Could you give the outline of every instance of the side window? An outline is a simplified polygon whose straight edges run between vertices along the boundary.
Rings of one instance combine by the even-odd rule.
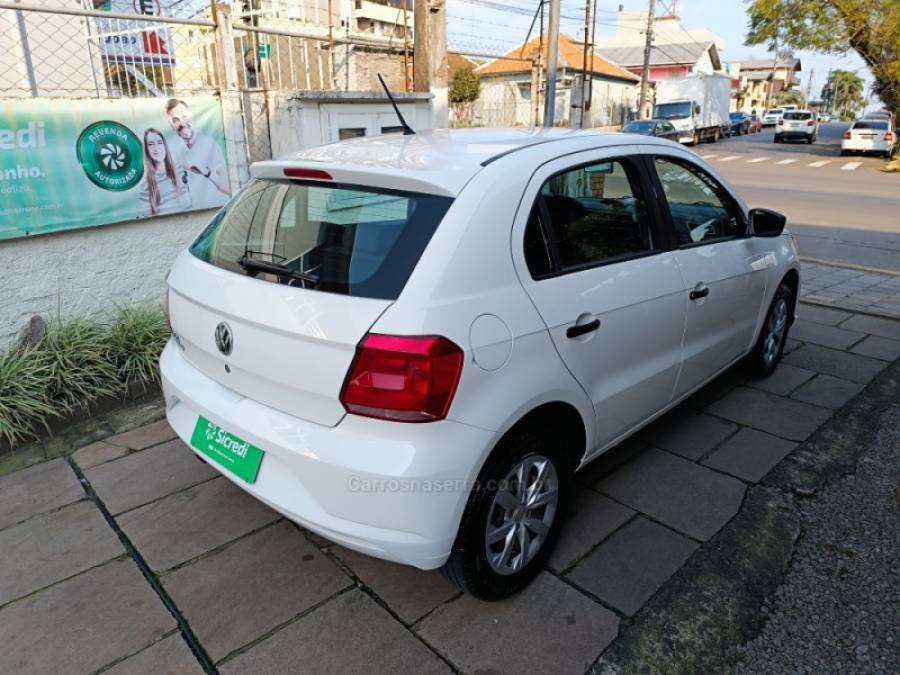
[[[547,237],[541,220],[539,206],[535,205],[527,223],[524,238],[524,248],[525,260],[532,277],[538,278],[549,274],[553,268],[553,260],[550,243]]]
[[[531,216],[534,222],[542,221],[543,227],[534,225],[537,234],[543,233],[545,241],[540,240],[533,231],[530,235],[531,224],[526,229],[526,256],[532,276],[538,276],[541,264],[551,255],[556,255],[556,267],[562,271],[594,265],[606,261],[652,252],[654,248],[646,206],[636,191],[623,163],[618,161],[610,161],[581,167],[553,176],[542,186],[536,207],[539,217]]]
[[[711,242],[744,236],[747,230],[741,210],[729,195],[704,172],[686,162],[657,158],[654,163],[668,203],[679,244],[684,245]]]

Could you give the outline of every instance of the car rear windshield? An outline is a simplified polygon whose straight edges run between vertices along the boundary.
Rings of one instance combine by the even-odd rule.
[[[626,133],[650,133],[653,129],[655,125],[655,122],[645,121],[639,121],[635,122],[631,122],[624,127],[623,131]]]
[[[807,120],[812,119],[812,112],[785,112],[783,116],[785,120]]]
[[[764,114],[769,115],[779,115],[785,112],[781,109],[771,109]]]
[[[358,297],[393,299],[398,297],[430,239],[453,200],[447,197],[337,184],[333,185],[284,180],[255,180],[221,210],[190,248],[191,253],[203,261],[238,274],[245,274],[276,283]]]
[[[868,120],[864,120],[862,121],[858,121],[853,125],[853,129],[860,130],[867,129],[883,131],[888,129],[888,121]]]

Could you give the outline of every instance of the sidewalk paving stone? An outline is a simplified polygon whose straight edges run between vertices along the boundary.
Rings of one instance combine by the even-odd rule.
[[[828,326],[800,319],[790,327],[790,335],[796,340],[820,345],[836,349],[846,349],[865,338],[867,333],[843,329],[843,327]]]
[[[663,526],[639,516],[614,534],[565,576],[573,582],[628,616],[634,615],[687,560],[698,547],[695,542]]]
[[[203,675],[203,669],[179,633],[176,633],[165,638],[136,654],[118,663],[110,669],[104,671],[103,675]]]
[[[850,350],[853,353],[892,362],[900,357],[900,341],[873,335],[868,337]]]
[[[680,406],[639,432],[639,436],[653,446],[667,450],[686,458],[694,460],[698,459],[735,432],[738,426],[705,414],[693,414]]]
[[[559,573],[566,569],[589,552],[599,543],[624,524],[635,515],[634,511],[611,500],[590,489],[576,487],[576,492],[570,502],[563,529],[548,562],[548,566]]]
[[[110,512],[115,515],[212,478],[219,474],[207,465],[198,460],[192,451],[179,440],[173,440],[85,471],[84,475]]]
[[[298,530],[285,520],[231,544],[220,551],[164,575],[160,580],[193,629],[195,634],[214,662],[219,660],[352,584],[351,580],[336,565],[304,538]]]
[[[406,624],[413,624],[436,607],[452,598],[459,593],[458,589],[450,584],[437,570],[425,571],[408,566],[397,564],[353,551],[340,546],[334,546],[333,553],[370,589]]]
[[[859,331],[895,340],[900,340],[900,322],[895,320],[887,319],[865,315],[855,315],[841,324],[840,327],[845,329]]]
[[[224,478],[217,478],[169,496],[153,503],[128,512],[117,518],[120,526],[153,570],[161,571],[198,556],[279,518],[278,514],[250,495],[244,492]]]
[[[0,673],[14,673],[18,675],[45,675],[49,673],[89,673],[118,659],[136,652],[176,627],[175,621],[132,561],[125,559],[97,567],[3,608],[0,613]]]
[[[813,370],[844,379],[866,384],[888,365],[882,361],[859,355],[811,344],[807,344],[783,358],[784,363]]]
[[[0,477],[0,528],[4,528],[33,516],[73,502],[85,497],[86,495],[76,475],[65,459],[60,458],[38,464],[5,476]]]
[[[646,443],[635,436],[630,437],[610,448],[594,459],[581,469],[575,473],[575,483],[585,486],[590,486],[608,475],[620,466],[637,456],[648,447]]]
[[[0,565],[0,605],[21,597],[118,556],[126,551],[93,502],[85,500],[33,518],[13,527],[0,531],[0,550],[2,554]]]
[[[253,673],[307,673],[343,675],[369,673],[415,673],[419,675],[451,672],[449,667],[363,592],[356,589],[340,595],[220,666],[222,675]]]
[[[635,460],[620,469],[597,485],[598,489],[630,507],[696,539],[706,540],[716,533],[737,511],[741,503],[745,488],[741,482],[661,450],[649,449]]]
[[[795,448],[797,444],[754,429],[744,428],[720,447],[704,463],[705,465],[730,474],[749,482],[758,482],[782,459]]]
[[[133,450],[140,450],[175,439],[177,436],[165,419],[104,439],[106,442]]]
[[[130,451],[126,448],[110,444],[103,441],[97,441],[75,451],[71,457],[82,470],[88,469],[124,456]]]
[[[748,382],[749,386],[777,395],[786,396],[815,375],[815,371],[796,367],[782,362],[771,375],[765,378],[753,379]]]
[[[805,384],[792,394],[792,398],[832,409],[839,409],[863,389],[865,385],[822,374]]]
[[[502,602],[486,603],[467,595],[440,607],[418,625],[417,630],[423,639],[464,673],[584,673],[617,634],[619,619],[615,614],[549,573],[543,571],[520,593]]]
[[[835,309],[820,307],[806,304],[802,304],[797,309],[797,314],[800,319],[805,321],[809,321],[824,325],[835,326],[851,317],[851,313]],[[805,278],[803,284],[807,286]]]
[[[740,387],[709,407],[710,412],[725,418],[787,439],[800,441],[804,440],[829,418],[831,413],[824,409],[750,388]],[[799,349],[798,354],[810,346]]]

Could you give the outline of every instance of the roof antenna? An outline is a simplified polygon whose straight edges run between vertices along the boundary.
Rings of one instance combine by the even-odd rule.
[[[415,135],[415,132],[407,123],[399,110],[397,105],[382,76],[379,72],[377,76],[386,93],[387,96],[398,118],[403,129],[403,135]]]

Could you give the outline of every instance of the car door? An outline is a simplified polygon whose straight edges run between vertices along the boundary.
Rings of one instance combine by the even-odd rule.
[[[766,288],[766,270],[776,264],[774,253],[760,249],[759,240],[750,237],[746,215],[738,200],[714,177],[684,154],[673,155],[651,152],[649,159],[655,171],[665,215],[676,235],[677,248],[673,254],[683,277],[684,293],[688,300],[683,347],[683,363],[675,394],[680,396],[694,389],[748,352],[751,347],[760,317]]]
[[[661,122],[662,131],[661,136],[669,140],[677,141],[679,133],[671,123],[667,122]]]
[[[670,403],[679,368],[684,317],[687,302],[679,269],[660,227],[657,209],[646,197],[649,187],[635,148],[631,157],[620,148],[613,151],[593,151],[555,160],[540,167],[530,181],[519,210],[513,234],[513,255],[524,287],[547,326],[559,356],[593,402],[597,426],[598,451]]]

